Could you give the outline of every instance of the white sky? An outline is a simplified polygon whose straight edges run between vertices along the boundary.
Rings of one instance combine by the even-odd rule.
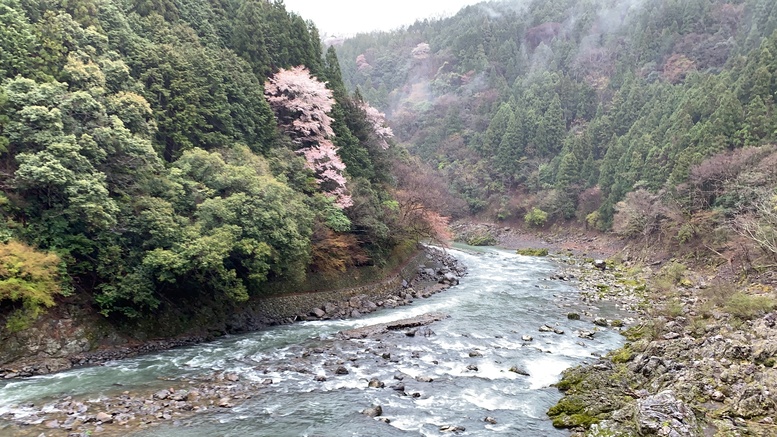
[[[418,19],[431,18],[453,15],[466,5],[478,3],[484,0],[326,0],[285,0],[286,9],[297,13],[307,20],[312,20],[318,28],[321,34],[344,36],[362,32],[368,32],[374,30],[392,30],[404,25],[410,25]]]

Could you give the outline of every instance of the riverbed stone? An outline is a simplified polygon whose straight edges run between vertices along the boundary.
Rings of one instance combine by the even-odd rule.
[[[405,391],[405,385],[404,383],[400,383],[389,387],[391,388],[391,389],[396,391],[403,392]]]
[[[311,315],[312,315],[320,319],[326,316],[326,311],[320,308],[316,308],[311,311]]]
[[[348,369],[343,366],[338,366],[335,371],[335,374],[338,375],[345,375],[349,374],[349,373]]]
[[[329,302],[324,304],[323,309],[327,315],[333,315],[337,313],[339,309],[337,305],[335,303]]]
[[[444,283],[452,285],[457,285],[459,282],[457,276],[452,273],[448,272],[449,273],[445,273],[439,281],[440,283]]]
[[[368,384],[368,387],[373,388],[384,388],[385,386],[385,384],[381,381],[377,379],[371,379]]]
[[[519,375],[526,376],[530,376],[530,375],[526,370],[519,366],[512,366],[509,370],[510,372],[515,373]]]
[[[649,434],[670,437],[692,437],[699,436],[695,415],[691,409],[684,403],[676,398],[673,390],[665,390],[655,395],[637,400],[637,408],[635,419],[639,433],[643,435]]]
[[[383,412],[382,407],[379,405],[375,406],[374,406],[364,409],[361,413],[369,417],[377,417],[382,416]]]
[[[161,390],[154,393],[153,397],[154,399],[163,400],[167,399],[170,394],[171,393],[167,390]]]
[[[595,334],[595,331],[581,330],[577,332],[578,336],[578,337],[586,339],[593,339]]]
[[[229,397],[226,397],[219,399],[218,404],[219,407],[224,408],[232,408],[233,406]]]

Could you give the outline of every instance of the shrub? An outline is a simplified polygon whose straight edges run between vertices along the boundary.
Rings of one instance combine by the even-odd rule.
[[[774,310],[776,306],[775,301],[772,297],[761,295],[751,295],[740,292],[735,292],[729,299],[725,306],[725,311],[742,320],[748,320]]]
[[[673,261],[664,266],[653,280],[653,284],[656,288],[656,289],[664,294],[666,294],[674,290],[675,286],[680,285],[684,285],[685,275],[687,268],[684,264]]]
[[[603,231],[607,230],[607,223],[603,220],[600,211],[594,211],[586,216],[585,219],[586,225],[591,228]]]
[[[642,237],[646,239],[653,234],[659,231],[662,222],[666,219],[667,213],[666,207],[662,204],[658,196],[642,189],[636,191],[628,193],[625,199],[616,205],[616,213],[614,217],[613,229],[616,234],[628,238]]]
[[[41,252],[23,243],[12,240],[6,243],[0,244],[0,301],[20,302],[23,306],[9,316],[6,325],[9,330],[16,331],[26,328],[32,320],[36,318],[44,308],[51,307],[55,304],[54,297],[62,292],[59,282],[59,269],[61,261],[57,254]]]
[[[704,298],[705,297],[710,305],[714,307],[722,307],[737,291],[735,284],[725,281],[718,281],[711,284],[701,292]]]
[[[548,215],[545,211],[535,207],[524,216],[524,220],[527,225],[534,227],[542,227],[547,223]]]

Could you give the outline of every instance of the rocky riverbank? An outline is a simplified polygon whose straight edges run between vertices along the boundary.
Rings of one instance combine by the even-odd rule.
[[[458,278],[464,274],[467,269],[445,251],[432,247],[425,247],[423,251],[410,259],[399,271],[381,281],[352,288],[328,291],[292,293],[256,299],[237,309],[223,321],[208,327],[199,327],[194,334],[183,335],[175,338],[141,339],[126,338],[101,321],[65,313],[43,321],[26,331],[10,334],[2,333],[0,352],[0,379],[7,379],[47,374],[75,367],[97,365],[107,362],[212,340],[222,335],[255,331],[271,326],[290,324],[299,321],[323,319],[354,318],[380,309],[406,305],[414,299],[436,293],[458,282]]]
[[[455,230],[460,241],[486,241],[510,248],[544,248],[557,251],[559,260],[568,264],[568,270],[550,279],[578,281],[582,302],[588,305],[582,316],[601,326],[624,324],[624,334],[629,341],[625,346],[590,364],[568,369],[558,387],[566,396],[547,413],[556,426],[573,430],[573,436],[773,436],[777,435],[777,323],[777,296],[772,286],[757,284],[757,278],[739,284],[714,271],[693,272],[663,253],[646,254],[654,258],[640,263],[631,262],[623,244],[607,236],[567,233],[559,238],[552,234],[541,235],[490,224],[459,223]],[[635,315],[629,320],[608,320],[599,314],[600,305],[610,302]],[[613,257],[597,269],[587,256]]]
[[[773,420],[777,415],[777,368],[777,315],[774,311],[775,294],[770,286],[720,283],[687,270],[677,262],[648,267],[623,264],[612,266],[606,272],[590,269],[571,268],[579,275],[583,299],[588,302],[612,301],[636,313],[633,325],[623,333],[629,341],[624,347],[593,363],[567,370],[558,386],[566,396],[548,412],[555,426],[573,429],[573,436],[776,436],[777,430]]]
[[[489,223],[478,223],[467,221],[460,221],[451,226],[455,241],[475,246],[490,245],[513,249],[525,248],[544,249],[561,252],[571,252],[582,257],[603,258],[608,258],[623,250],[623,244],[613,237],[595,231],[577,230],[562,228],[550,230],[527,230],[522,228]]]
[[[429,335],[435,335],[427,326],[448,316],[438,313],[431,313],[407,319],[342,332],[333,340],[316,342],[314,346],[301,347],[297,358],[281,364],[250,359],[253,370],[269,376],[259,380],[247,378],[232,372],[221,372],[197,378],[163,381],[146,391],[122,391],[120,383],[115,384],[116,391],[98,396],[66,397],[39,405],[30,404],[22,405],[3,415],[2,419],[14,422],[19,427],[13,430],[13,435],[21,437],[65,436],[69,437],[106,436],[124,436],[128,430],[137,431],[163,423],[171,423],[175,426],[183,426],[182,421],[195,414],[218,414],[234,408],[249,399],[264,396],[273,382],[269,375],[280,372],[292,372],[307,376],[318,384],[347,375],[355,369],[398,359],[384,346],[363,348],[360,343],[340,342],[335,341],[367,338],[378,341],[392,335],[415,336],[421,328]],[[406,396],[418,396],[417,392],[404,392],[411,384],[403,381],[410,376],[399,373],[394,378],[392,389]],[[382,388],[393,381],[380,381],[374,378],[365,382],[365,387]],[[377,409],[366,406],[364,414],[380,416]],[[432,379],[420,377],[412,383],[429,383]],[[323,360],[323,370],[311,371]]]
[[[244,380],[238,373],[223,372],[197,378],[163,381],[147,391],[121,391],[121,383],[115,383],[115,392],[79,397],[68,396],[39,405],[31,404],[20,405],[5,412],[1,419],[17,424],[12,435],[25,436],[60,436],[77,437],[93,435],[117,436],[126,434],[127,430],[139,430],[165,422],[179,423],[183,419],[197,413],[216,413],[232,408],[247,400],[261,395],[273,382],[271,378]],[[409,305],[416,299],[425,299],[457,283],[467,268],[446,252],[433,248],[427,248],[423,261],[414,267],[416,274],[408,280],[403,280],[401,288],[378,299],[367,295],[358,295],[339,301],[333,301],[306,311],[293,319],[285,319],[284,322],[353,318],[381,309]],[[321,383],[338,376],[347,375],[351,366],[359,366],[358,361],[366,358],[375,361],[390,360],[391,354],[381,349],[343,351],[340,347],[334,348],[334,341],[325,341],[312,348],[302,350],[298,358],[280,367],[248,358],[253,368],[266,374],[291,371],[300,374],[310,374],[310,378]],[[406,336],[414,335],[423,327],[444,318],[444,314],[435,313],[395,322],[342,332],[337,338],[376,338],[397,333]],[[93,365],[131,356],[140,351],[110,351],[94,355],[79,362]],[[313,362],[318,362],[323,355],[329,357],[323,365],[324,371],[312,375]],[[25,373],[4,373],[5,379],[31,375],[28,369]],[[176,342],[170,341],[168,345],[177,346]],[[153,351],[149,345],[143,351]]]

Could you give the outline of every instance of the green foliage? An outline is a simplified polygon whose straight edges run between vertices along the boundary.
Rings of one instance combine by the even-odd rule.
[[[548,256],[549,252],[547,248],[525,248],[523,249],[519,249],[515,252],[520,255],[528,256],[543,257]]]
[[[538,208],[534,207],[524,216],[524,222],[528,225],[534,227],[543,227],[546,223],[548,219],[548,214],[544,211]]]
[[[611,14],[615,3],[599,0],[579,2],[555,0],[519,6],[514,1],[491,6],[492,15],[479,8],[468,8],[444,20],[420,23],[398,31],[362,35],[346,41],[338,51],[345,84],[388,111],[390,100],[397,138],[448,179],[453,191],[468,203],[472,214],[488,211],[504,218],[500,205],[505,196],[544,198],[549,189],[559,190],[552,205],[538,205],[554,218],[573,218],[581,191],[598,184],[603,199],[589,225],[607,231],[614,223],[615,206],[630,192],[641,188],[654,195],[661,190],[669,194],[686,182],[696,166],[714,154],[746,146],[766,144],[777,139],[776,75],[777,23],[775,8],[759,0],[730,3],[718,0],[689,3],[665,0],[645,3],[631,8],[603,30],[595,18]],[[651,225],[631,235],[651,239]],[[560,29],[556,23],[573,23]]]
[[[583,399],[573,395],[568,395],[563,398],[555,405],[548,410],[547,414],[552,418],[554,427],[561,428],[569,428],[582,427],[587,428],[600,421],[596,417],[592,416],[586,412],[587,403]]]
[[[160,310],[187,311],[216,302],[228,306],[265,292],[271,284],[300,282],[312,268],[312,247],[342,250],[349,266],[364,263],[376,253],[391,255],[396,231],[381,204],[393,201],[388,193],[390,152],[378,144],[357,98],[347,95],[333,48],[324,62],[319,33],[312,24],[285,9],[283,2],[175,2],[167,0],[142,0],[123,4],[85,0],[43,2],[0,0],[0,151],[3,165],[1,241],[23,241],[60,255],[63,276],[78,284],[82,302],[91,298],[110,319],[143,318]],[[287,135],[279,132],[277,121],[264,95],[263,84],[277,69],[303,65],[336,89],[335,131],[352,189],[362,202],[345,212],[326,198]],[[24,307],[8,320],[18,330],[41,308],[53,302],[29,290],[22,299],[18,293],[0,296]]]
[[[56,296],[62,292],[59,276],[61,264],[60,258],[55,254],[41,252],[19,241],[13,240],[0,244],[0,302],[20,302],[23,306],[10,314],[5,327],[13,332],[26,328],[31,322],[35,320],[43,309],[54,306]]]

